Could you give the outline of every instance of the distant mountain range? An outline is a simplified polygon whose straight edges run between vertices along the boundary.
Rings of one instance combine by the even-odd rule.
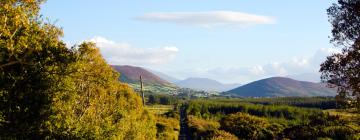
[[[162,79],[167,81],[171,83],[175,83],[180,81],[182,81],[176,78],[163,73],[158,71],[152,70],[147,70],[149,71],[156,75]]]
[[[214,91],[218,91],[220,92],[227,91],[223,94],[229,95],[247,97],[264,97],[287,96],[332,96],[336,95],[336,90],[326,87],[326,84],[323,84],[316,81],[317,75],[309,74],[294,76],[296,79],[300,79],[301,81],[283,77],[277,77],[269,78],[257,81],[241,86],[238,84],[223,84],[215,80],[210,79],[206,78],[188,78],[184,80],[179,80],[163,73],[145,69],[144,68],[126,65],[119,66],[118,64],[111,66],[121,74],[120,81],[127,83],[137,90],[141,89],[140,88],[139,81],[140,74],[142,76],[145,87],[147,91],[155,93],[172,93],[178,89],[178,87],[185,88],[189,88],[197,90]],[[310,80],[306,77],[310,78],[314,78],[313,82],[304,82]]]
[[[157,85],[157,88],[161,88],[161,86],[175,88],[176,86],[184,88],[190,88],[195,90],[216,91],[220,92],[229,90],[239,86],[241,84],[223,84],[217,81],[211,79],[205,78],[189,78],[184,80],[180,80],[166,74],[152,70],[148,70],[144,68],[126,65],[113,65],[112,67],[120,73],[120,81],[131,84],[134,88],[138,88],[140,75],[142,76],[144,84],[149,85]]]
[[[240,86],[240,84],[223,84],[215,80],[210,79],[206,78],[187,78],[187,79],[179,81],[175,83],[177,86],[185,88],[189,88],[198,90],[213,91],[217,91],[221,92],[222,91],[226,91],[234,88]]]
[[[336,90],[327,87],[326,84],[301,81],[294,80],[289,78],[281,77],[271,77],[273,78],[269,78],[253,82],[239,87],[226,92],[225,94],[237,96],[248,97],[274,97],[295,96],[335,96],[336,94]]]

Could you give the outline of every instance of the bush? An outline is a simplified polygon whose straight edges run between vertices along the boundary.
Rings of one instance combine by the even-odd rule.
[[[266,119],[261,118],[249,115],[250,114],[241,113],[237,113],[235,114],[231,114],[222,119],[220,123],[221,123],[221,129],[236,135],[237,137],[245,139],[272,139],[275,137],[273,136],[272,136],[270,131],[266,129],[270,126],[270,125]]]

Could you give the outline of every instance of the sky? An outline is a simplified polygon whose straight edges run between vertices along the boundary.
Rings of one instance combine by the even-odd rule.
[[[335,0],[304,0],[300,1],[278,0],[265,1],[259,0],[172,0],[165,1],[157,0],[49,0],[42,7],[41,14],[50,21],[64,30],[63,40],[70,45],[78,44],[84,41],[91,41],[96,43],[107,62],[114,65],[130,65],[139,66],[161,72],[179,79],[191,77],[200,77],[214,79],[224,83],[246,83],[268,77],[279,76],[297,75],[307,73],[318,73],[321,62],[325,60],[326,56],[338,52],[329,41],[331,34],[331,27],[328,21],[326,10]]]

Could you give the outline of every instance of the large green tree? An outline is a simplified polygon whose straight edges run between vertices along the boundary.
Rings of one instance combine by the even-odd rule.
[[[329,20],[332,26],[332,36],[331,41],[337,46],[343,47],[341,53],[330,55],[325,62],[321,66],[320,72],[322,72],[322,80],[338,87],[338,95],[336,96],[337,100],[340,105],[353,107],[360,108],[360,1],[356,0],[338,0],[338,4],[334,4],[326,11],[328,12]]]
[[[104,139],[108,138],[119,139],[153,139],[156,135],[155,121],[152,115],[144,110],[139,96],[128,86],[118,81],[119,74],[106,63],[95,44],[86,42],[69,49],[61,39],[62,30],[52,24],[43,21],[39,11],[43,0],[2,0],[0,10],[0,139],[54,139]]]
[[[39,5],[44,1],[40,0],[2,0],[0,10],[0,91],[1,125],[0,130],[3,136],[28,137],[39,137],[43,134],[46,134],[41,124],[49,117],[52,95],[64,89],[59,85],[61,82],[61,77],[67,73],[66,67],[73,61],[72,53],[59,38],[61,37],[62,31],[51,24],[43,22],[38,14],[39,12]]]

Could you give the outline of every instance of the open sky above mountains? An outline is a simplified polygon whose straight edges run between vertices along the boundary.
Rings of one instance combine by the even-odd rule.
[[[305,73],[317,73],[319,65],[327,55],[337,52],[329,42],[330,26],[327,20],[326,9],[335,1],[313,1],[309,0],[295,1],[275,0],[271,1],[255,0],[250,1],[220,0],[198,0],[148,1],[144,0],[122,1],[111,0],[97,1],[78,0],[74,1],[66,0],[61,1],[49,0],[42,8],[42,14],[47,17],[57,25],[63,28],[65,33],[64,40],[69,44],[74,44],[86,40],[96,42],[100,48],[103,55],[110,64],[123,65],[134,65],[153,69],[181,79],[189,77],[205,77],[218,80],[224,83],[244,83],[268,77],[277,76],[297,75]]]

